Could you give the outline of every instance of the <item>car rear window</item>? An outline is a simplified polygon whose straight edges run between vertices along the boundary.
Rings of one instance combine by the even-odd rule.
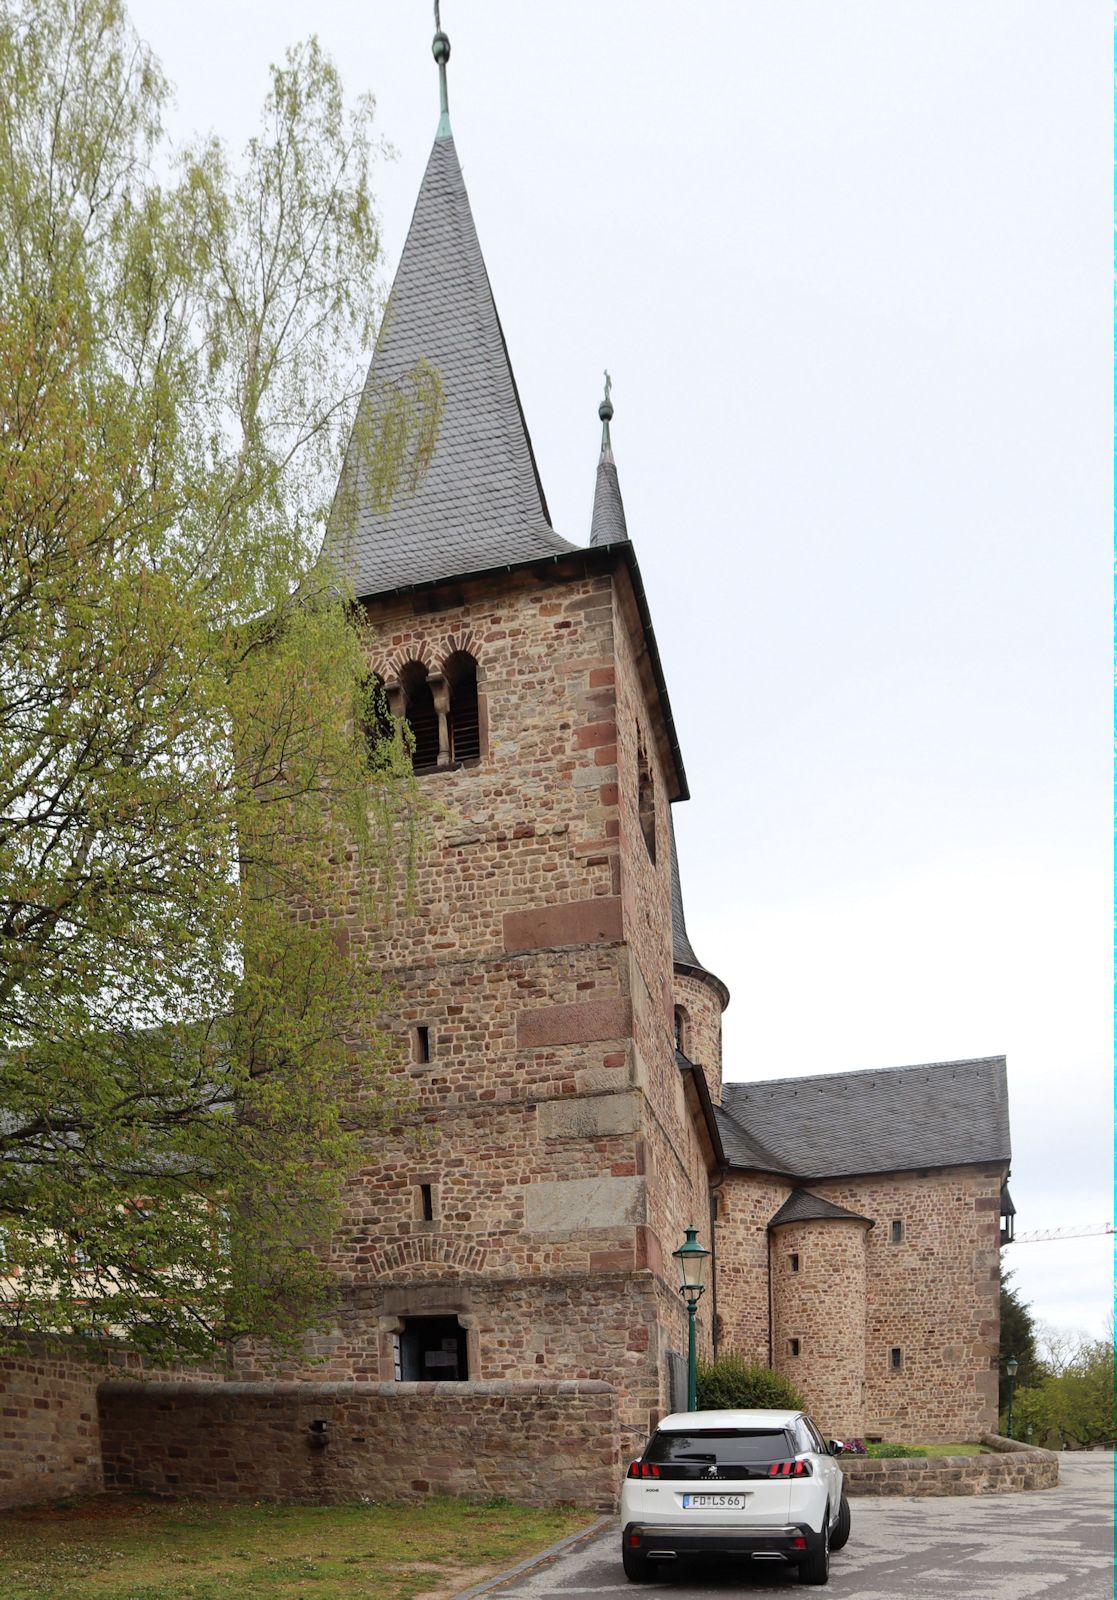
[[[647,1462],[668,1463],[702,1462],[719,1466],[748,1463],[762,1463],[793,1458],[795,1451],[785,1430],[702,1429],[691,1432],[657,1431],[648,1445],[644,1458]]]

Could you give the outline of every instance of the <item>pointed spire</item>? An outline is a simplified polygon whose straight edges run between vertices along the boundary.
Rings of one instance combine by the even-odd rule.
[[[439,0],[434,0],[435,33],[432,48],[433,54],[439,70],[440,98],[440,118],[435,139],[452,138],[448,107],[447,64],[450,58],[450,42],[448,36],[441,29]]]
[[[611,397],[612,380],[606,369],[604,397],[597,411],[602,423],[602,442],[597,472],[590,538],[591,547],[628,541],[627,527],[617,472],[611,446],[610,425],[614,412]]]
[[[576,548],[553,531],[497,310],[480,248],[448,118],[444,115],[432,148],[371,364],[341,482],[327,546],[360,597],[565,553]],[[400,395],[407,404],[424,369],[437,376],[444,405],[433,453],[417,487],[398,489],[387,508],[380,504],[370,477],[376,443],[398,429]],[[448,43],[439,63],[443,79]]]

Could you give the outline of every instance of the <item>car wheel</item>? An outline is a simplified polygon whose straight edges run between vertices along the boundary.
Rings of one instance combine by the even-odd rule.
[[[829,1509],[823,1519],[821,1540],[817,1549],[811,1552],[799,1567],[799,1582],[811,1585],[826,1585],[829,1580],[829,1561],[830,1547],[829,1524]]]
[[[839,1510],[835,1526],[830,1538],[830,1549],[832,1553],[841,1550],[847,1542],[850,1534],[851,1522],[850,1508],[847,1497],[842,1493]]]
[[[622,1545],[622,1563],[625,1574],[628,1580],[636,1583],[652,1581],[654,1574],[652,1564],[647,1557]]]

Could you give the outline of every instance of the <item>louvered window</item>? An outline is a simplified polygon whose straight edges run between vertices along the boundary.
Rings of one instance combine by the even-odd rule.
[[[445,673],[449,688],[449,736],[451,761],[455,764],[474,762],[480,759],[480,727],[476,664],[471,656],[464,652],[457,652],[446,661]]]
[[[413,765],[416,774],[435,770],[438,763],[439,743],[438,718],[425,668],[417,663],[411,663],[400,677],[404,688],[406,719],[414,738]]]

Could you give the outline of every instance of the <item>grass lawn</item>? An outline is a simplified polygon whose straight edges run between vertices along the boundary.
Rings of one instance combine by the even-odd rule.
[[[920,1447],[927,1457],[955,1456],[973,1456],[985,1453],[996,1453],[987,1451],[984,1446],[974,1443],[947,1443],[943,1444],[928,1444]]]
[[[540,1511],[496,1502],[476,1506],[450,1499],[396,1507],[384,1504],[313,1507],[171,1503],[113,1496],[0,1514],[0,1592],[6,1600],[233,1600],[407,1600],[424,1593],[451,1594],[589,1524],[595,1513],[567,1508]]]
[[[984,1446],[974,1443],[935,1443],[909,1447],[912,1456],[923,1457],[973,1456],[991,1452]],[[867,1452],[870,1457],[877,1455],[885,1447],[870,1445]]]

